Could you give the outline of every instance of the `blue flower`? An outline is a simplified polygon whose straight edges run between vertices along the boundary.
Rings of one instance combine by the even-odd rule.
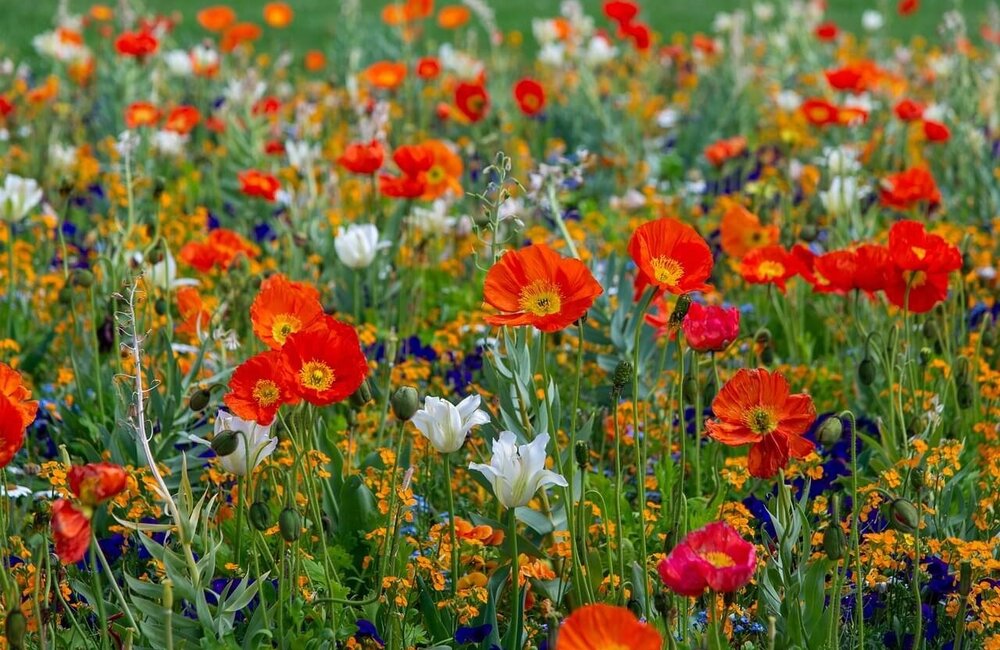
[[[370,641],[376,643],[379,648],[384,647],[384,641],[379,635],[375,626],[372,622],[365,619],[360,619],[356,621],[357,631],[355,635],[355,639],[360,642]]]
[[[481,643],[489,636],[493,629],[492,624],[484,624],[479,626],[461,627],[456,631],[455,638],[456,643],[461,644],[472,644]]]

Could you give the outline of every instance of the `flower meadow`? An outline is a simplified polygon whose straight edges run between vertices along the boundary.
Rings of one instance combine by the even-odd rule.
[[[0,62],[0,648],[663,649],[1000,648],[1000,308],[996,265],[1000,219],[1000,11],[973,17],[916,0],[876,3],[849,25],[829,21],[822,0],[753,2],[717,16],[710,33],[669,34],[648,21],[641,2],[610,0],[588,8],[572,0],[539,11],[528,33],[510,29],[483,0],[375,3],[345,0],[316,16],[277,1],[252,14],[238,3],[162,15],[124,3],[60,9],[23,59]],[[888,24],[940,12],[938,30],[904,43],[889,37]],[[327,43],[296,43],[297,22],[335,21],[337,35]]]

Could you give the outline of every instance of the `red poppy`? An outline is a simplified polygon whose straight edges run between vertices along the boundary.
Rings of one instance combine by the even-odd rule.
[[[894,108],[894,112],[899,119],[907,122],[921,119],[925,109],[924,105],[914,100],[908,98],[904,98],[897,103]]]
[[[179,254],[179,259],[189,265],[202,272],[208,272],[214,267],[225,269],[229,267],[235,259],[241,256],[252,259],[256,257],[256,249],[238,234],[230,230],[222,228],[216,228],[210,232],[205,241],[201,242],[190,242],[183,247]]]
[[[396,149],[393,154],[393,161],[402,173],[398,176],[383,174],[379,177],[379,191],[386,196],[397,198],[418,198],[424,194],[427,182],[426,173],[434,165],[434,156],[431,151],[420,145],[404,145]]]
[[[281,100],[277,97],[272,95],[268,95],[257,100],[252,107],[252,114],[257,115],[276,115],[280,110],[282,105]]]
[[[11,114],[14,110],[15,106],[11,100],[5,95],[0,95],[0,118],[5,118]]]
[[[250,308],[250,316],[254,333],[267,345],[272,349],[280,349],[291,335],[322,323],[324,311],[315,288],[301,283],[292,283],[282,275],[278,274],[267,279],[262,285]]]
[[[915,167],[889,176],[881,181],[880,200],[883,206],[905,211],[925,203],[930,207],[937,206],[941,200],[940,192],[932,175],[927,169],[920,167]]]
[[[857,276],[857,253],[849,249],[833,251],[814,257],[812,267],[812,277],[808,279],[817,293],[838,293],[843,294],[858,288],[855,283]]]
[[[89,518],[69,500],[59,499],[53,504],[51,521],[52,535],[56,554],[63,565],[74,564],[81,561],[85,558],[91,539],[91,526]]]
[[[638,269],[635,281],[635,298],[641,297],[648,285],[654,286],[658,293],[665,290],[673,294],[678,295],[694,291],[704,291],[712,288],[705,282],[711,274],[714,262],[710,248],[703,238],[690,226],[672,218],[663,218],[639,225],[629,240],[628,250]]]
[[[126,489],[128,475],[123,468],[115,464],[104,462],[87,464],[82,466],[73,466],[67,473],[68,484],[71,490],[85,506],[94,507],[113,498]]]
[[[658,568],[661,577],[668,589],[680,595],[695,598],[701,596],[707,588],[719,594],[737,591],[749,582],[756,567],[756,551],[753,543],[745,541],[736,530],[726,522],[716,521],[690,533],[662,560]]]
[[[939,236],[927,232],[923,224],[908,219],[894,223],[890,229],[888,248],[891,264],[886,276],[885,293],[891,303],[914,313],[925,313],[947,297],[949,278],[950,273],[959,270],[962,265],[962,257],[959,249]]]
[[[278,410],[282,405],[298,402],[298,398],[289,386],[282,365],[282,358],[279,352],[268,351],[250,358],[238,366],[229,380],[229,391],[222,400],[232,413],[243,419],[256,422],[262,426],[271,425]]]
[[[532,116],[536,115],[542,111],[546,102],[545,92],[541,84],[534,80],[529,78],[524,78],[517,82],[514,87],[514,96],[522,113],[528,116]]]
[[[455,104],[460,113],[473,123],[477,122],[484,118],[489,108],[489,96],[482,82],[460,82],[455,91]]]
[[[164,128],[169,131],[173,131],[182,134],[189,134],[199,122],[202,116],[196,107],[184,105],[174,108],[168,115],[164,124]]]
[[[20,429],[26,429],[35,419],[39,402],[31,400],[31,391],[24,385],[22,376],[15,369],[0,361],[0,395],[7,398],[20,415]]]
[[[484,302],[504,313],[485,317],[490,325],[532,326],[544,332],[552,332],[562,330],[583,316],[603,290],[584,263],[576,259],[563,257],[544,244],[535,244],[516,251],[508,251],[488,270],[484,287]]]
[[[824,71],[824,76],[831,87],[837,90],[860,93],[870,89],[881,73],[877,66],[871,61],[863,60],[848,64],[839,68]]]
[[[603,11],[606,17],[620,26],[629,24],[637,17],[639,10],[638,5],[633,2],[626,0],[609,0],[604,3],[603,7]]]
[[[745,152],[747,148],[747,141],[745,137],[741,136],[735,136],[735,137],[719,140],[707,147],[704,152],[706,158],[714,167],[720,167],[727,161],[737,157]]]
[[[783,293],[786,289],[786,282],[799,273],[802,264],[781,245],[770,245],[751,250],[740,262],[739,271],[744,280],[752,284],[775,284]]]
[[[919,8],[919,0],[899,0],[897,7],[897,11],[900,16],[908,16],[916,12]]]
[[[420,59],[419,58],[416,69],[417,75],[422,79],[427,80],[431,80],[437,77],[441,71],[441,67],[440,63],[436,57],[424,57]]]
[[[131,129],[154,126],[159,122],[161,116],[160,112],[152,103],[143,101],[137,101],[129,105],[126,109],[124,117],[126,126]]]
[[[13,459],[22,446],[25,438],[25,427],[23,423],[22,415],[12,400],[0,393],[0,469],[6,467]]]
[[[801,104],[800,109],[808,121],[812,124],[818,126],[826,126],[832,124],[837,124],[840,110],[838,107],[824,99],[818,98],[808,98]]]
[[[280,188],[280,182],[275,176],[258,170],[249,170],[238,173],[238,177],[241,187],[241,192],[247,196],[258,197],[270,202],[274,201]]]
[[[854,271],[853,286],[871,295],[886,288],[886,270],[890,263],[888,247],[876,244],[862,244],[855,249],[856,262]]]
[[[559,630],[555,650],[600,650],[618,648],[627,648],[631,650],[660,650],[663,644],[661,636],[653,626],[639,621],[627,608],[601,604],[591,604],[576,609],[565,620]]]
[[[762,225],[759,217],[738,203],[732,201],[726,209],[720,222],[720,230],[721,246],[724,253],[730,257],[739,259],[755,248],[776,243],[779,239],[779,228],[774,224],[766,226]]]
[[[814,29],[814,34],[820,41],[829,42],[835,40],[839,34],[839,28],[834,22],[829,21],[820,24]]]
[[[261,28],[257,24],[246,22],[241,22],[227,27],[223,32],[220,41],[220,51],[227,53],[231,52],[244,43],[249,43],[258,40],[262,34]]]
[[[280,352],[287,383],[293,393],[312,404],[320,406],[342,401],[355,392],[364,380],[369,371],[367,361],[361,350],[357,334],[353,327],[327,316],[322,326],[291,334]]]
[[[118,36],[115,42],[116,51],[123,56],[127,56],[142,59],[156,52],[159,44],[155,36],[148,32],[144,31],[137,32],[124,32]]]
[[[646,51],[650,48],[651,42],[651,33],[648,25],[640,22],[634,22],[620,26],[620,31],[622,35],[632,41],[637,50],[642,51]]]
[[[696,302],[692,302],[682,323],[682,328],[686,341],[691,348],[699,352],[720,352],[726,349],[739,336],[740,318],[740,310],[736,307],[704,306]]]
[[[813,451],[815,445],[803,436],[817,416],[812,399],[808,394],[790,394],[788,382],[781,373],[771,373],[765,369],[741,369],[722,388],[712,403],[712,410],[717,419],[706,422],[707,433],[717,441],[730,446],[751,445],[748,461],[748,471],[753,477],[771,478],[782,468],[786,467],[790,457],[803,458]]]
[[[367,143],[353,143],[348,145],[344,152],[336,161],[343,167],[354,174],[369,175],[374,174],[383,164],[385,152],[382,144],[377,140],[373,140]]]
[[[950,138],[950,129],[944,124],[936,121],[928,120],[923,120],[923,131],[924,135],[929,142],[947,142]]]

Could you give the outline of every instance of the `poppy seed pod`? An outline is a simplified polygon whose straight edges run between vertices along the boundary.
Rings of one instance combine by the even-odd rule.
[[[866,355],[859,365],[858,368],[858,379],[861,384],[865,386],[870,386],[875,380],[877,374],[877,370],[875,362],[871,357]]]
[[[91,271],[84,269],[78,269],[73,272],[70,278],[71,283],[76,286],[79,286],[84,288],[88,288],[93,285],[94,280],[94,276]]]
[[[24,615],[17,609],[12,609],[6,617],[4,632],[8,645],[11,650],[19,650],[25,647],[24,644],[25,635],[27,630],[27,621]]]
[[[189,399],[189,406],[192,411],[200,411],[206,408],[211,398],[211,391],[208,389],[199,389],[193,393]]]
[[[61,304],[71,304],[73,295],[72,289],[68,286],[64,286],[59,290],[58,295],[58,299]]]
[[[831,416],[824,421],[817,433],[817,440],[826,447],[830,447],[840,441],[843,435],[844,428],[842,420],[836,416]]]
[[[814,242],[818,235],[818,230],[814,224],[806,224],[801,227],[799,234],[800,239],[808,243]]]
[[[294,509],[290,507],[286,507],[279,515],[278,521],[280,534],[285,541],[290,543],[295,541],[301,536],[301,518],[298,512]]]
[[[157,315],[162,316],[167,315],[170,310],[169,303],[165,299],[161,298],[157,298],[154,303],[154,309]]]
[[[699,387],[696,377],[692,374],[686,374],[683,381],[682,388],[685,401],[689,404],[693,405],[696,400]]]
[[[211,447],[218,457],[225,457],[234,453],[239,445],[238,433],[231,430],[225,430],[216,435],[212,441]]]
[[[260,501],[256,501],[249,507],[249,519],[255,530],[262,532],[270,528],[272,524],[271,512],[266,503]]]
[[[905,499],[899,498],[891,502],[888,507],[890,524],[891,527],[898,531],[911,534],[917,531],[920,523],[920,516],[914,504]]]
[[[970,374],[970,363],[967,357],[960,356],[955,362],[953,370],[956,383],[960,384],[968,382]]]
[[[349,399],[352,406],[357,409],[361,408],[372,400],[372,393],[371,386],[367,378],[366,378],[355,392],[351,395]]]
[[[415,388],[408,386],[403,386],[396,390],[391,397],[391,407],[396,418],[402,421],[409,421],[417,412],[420,408],[418,394]]]
[[[679,296],[670,317],[669,321],[670,327],[679,327],[683,322],[691,306],[691,299],[687,293]]]

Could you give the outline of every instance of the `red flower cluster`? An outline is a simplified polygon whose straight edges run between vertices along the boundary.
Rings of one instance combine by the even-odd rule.
[[[704,151],[705,158],[715,167],[720,167],[727,161],[735,158],[747,151],[747,141],[745,137],[741,136],[735,136],[735,137],[719,140],[707,146]]]
[[[141,31],[131,32],[127,31],[119,35],[115,41],[115,48],[118,53],[123,56],[132,57],[141,60],[157,51],[159,46],[158,41],[154,35],[148,31]]]
[[[127,486],[127,474],[123,468],[114,464],[102,462],[72,467],[67,474],[70,489],[76,499],[60,499],[53,503],[51,525],[55,552],[63,564],[72,564],[83,560],[89,547],[91,539],[91,521],[95,508],[123,492]]]
[[[651,44],[651,33],[648,25],[638,19],[639,8],[637,4],[628,0],[608,0],[603,7],[606,17],[617,25],[619,38],[631,40],[637,49],[641,51],[648,50]]]
[[[234,231],[222,228],[216,228],[211,231],[204,242],[190,242],[183,247],[179,254],[179,259],[185,263],[202,272],[208,272],[217,267],[225,270],[240,256],[250,259],[256,258],[257,251],[250,243]]]
[[[280,182],[274,175],[257,170],[249,170],[238,173],[238,177],[241,187],[241,191],[245,196],[258,197],[270,202],[274,201],[280,188]]]
[[[804,101],[800,108],[807,121],[816,126],[825,126],[834,125],[845,126],[867,122],[868,114],[864,109],[852,106],[839,106],[821,98],[809,98]]]
[[[405,145],[397,148],[393,154],[393,160],[402,174],[395,176],[384,174],[379,175],[379,189],[383,195],[394,198],[421,198],[430,201],[450,192],[461,195],[462,188],[459,180],[464,168],[461,158],[444,142],[437,140],[430,140],[416,145]]]
[[[941,195],[934,178],[928,170],[922,167],[914,167],[887,177],[881,182],[880,199],[882,205],[899,210],[904,211],[917,207],[923,204],[931,208],[937,206],[941,201]]]

